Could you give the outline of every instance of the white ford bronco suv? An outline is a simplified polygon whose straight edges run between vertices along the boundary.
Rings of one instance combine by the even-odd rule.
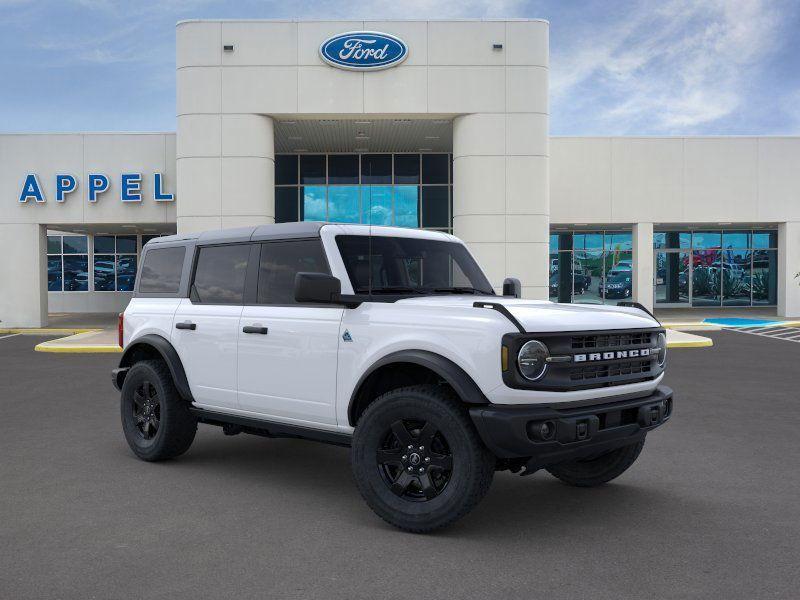
[[[177,457],[190,448],[199,423],[222,426],[224,433],[303,438],[351,447],[352,470],[358,488],[371,509],[389,523],[408,531],[425,532],[448,525],[466,514],[482,499],[498,469],[529,474],[542,468],[569,485],[592,486],[608,482],[629,468],[641,452],[647,433],[671,417],[673,392],[661,384],[666,358],[666,334],[652,315],[631,302],[626,306],[578,306],[520,299],[519,280],[507,279],[498,296],[464,244],[455,237],[439,232],[383,227],[302,222],[162,237],[146,243],[131,302],[120,319],[121,360],[111,379],[121,394],[122,427],[128,444],[139,459],[154,461]]]

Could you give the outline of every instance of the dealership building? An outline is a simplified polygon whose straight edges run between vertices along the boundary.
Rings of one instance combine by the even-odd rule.
[[[800,287],[793,274],[800,270],[800,137],[550,137],[548,131],[548,22],[537,20],[465,20],[461,21],[188,21],[177,24],[177,132],[125,133],[0,134],[0,326],[43,326],[52,312],[117,312],[128,303],[142,245],[153,236],[299,220],[366,223],[441,230],[463,238],[498,290],[507,275],[520,278],[525,298],[608,304],[633,299],[649,307],[756,307],[783,316],[800,316]]]

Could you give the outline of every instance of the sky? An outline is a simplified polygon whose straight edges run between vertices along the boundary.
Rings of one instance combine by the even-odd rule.
[[[542,18],[550,21],[550,131],[552,135],[800,135],[800,0],[612,0],[600,1],[454,0],[286,1],[142,0],[127,2],[112,0],[0,0],[0,132],[79,131],[175,131],[175,22],[198,18],[296,18],[300,19],[377,18]]]

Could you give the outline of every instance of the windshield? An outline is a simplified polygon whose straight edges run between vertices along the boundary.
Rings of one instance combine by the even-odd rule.
[[[413,294],[454,293],[494,295],[494,291],[483,273],[462,244],[454,242],[415,238],[353,235],[336,236],[337,243],[355,294]]]

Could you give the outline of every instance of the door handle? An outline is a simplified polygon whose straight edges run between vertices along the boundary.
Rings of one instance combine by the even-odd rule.
[[[242,332],[248,334],[261,334],[265,335],[268,334],[268,328],[260,326],[243,326]]]
[[[176,329],[187,330],[195,330],[197,326],[196,325],[195,323],[187,322],[182,322],[175,325]]]

